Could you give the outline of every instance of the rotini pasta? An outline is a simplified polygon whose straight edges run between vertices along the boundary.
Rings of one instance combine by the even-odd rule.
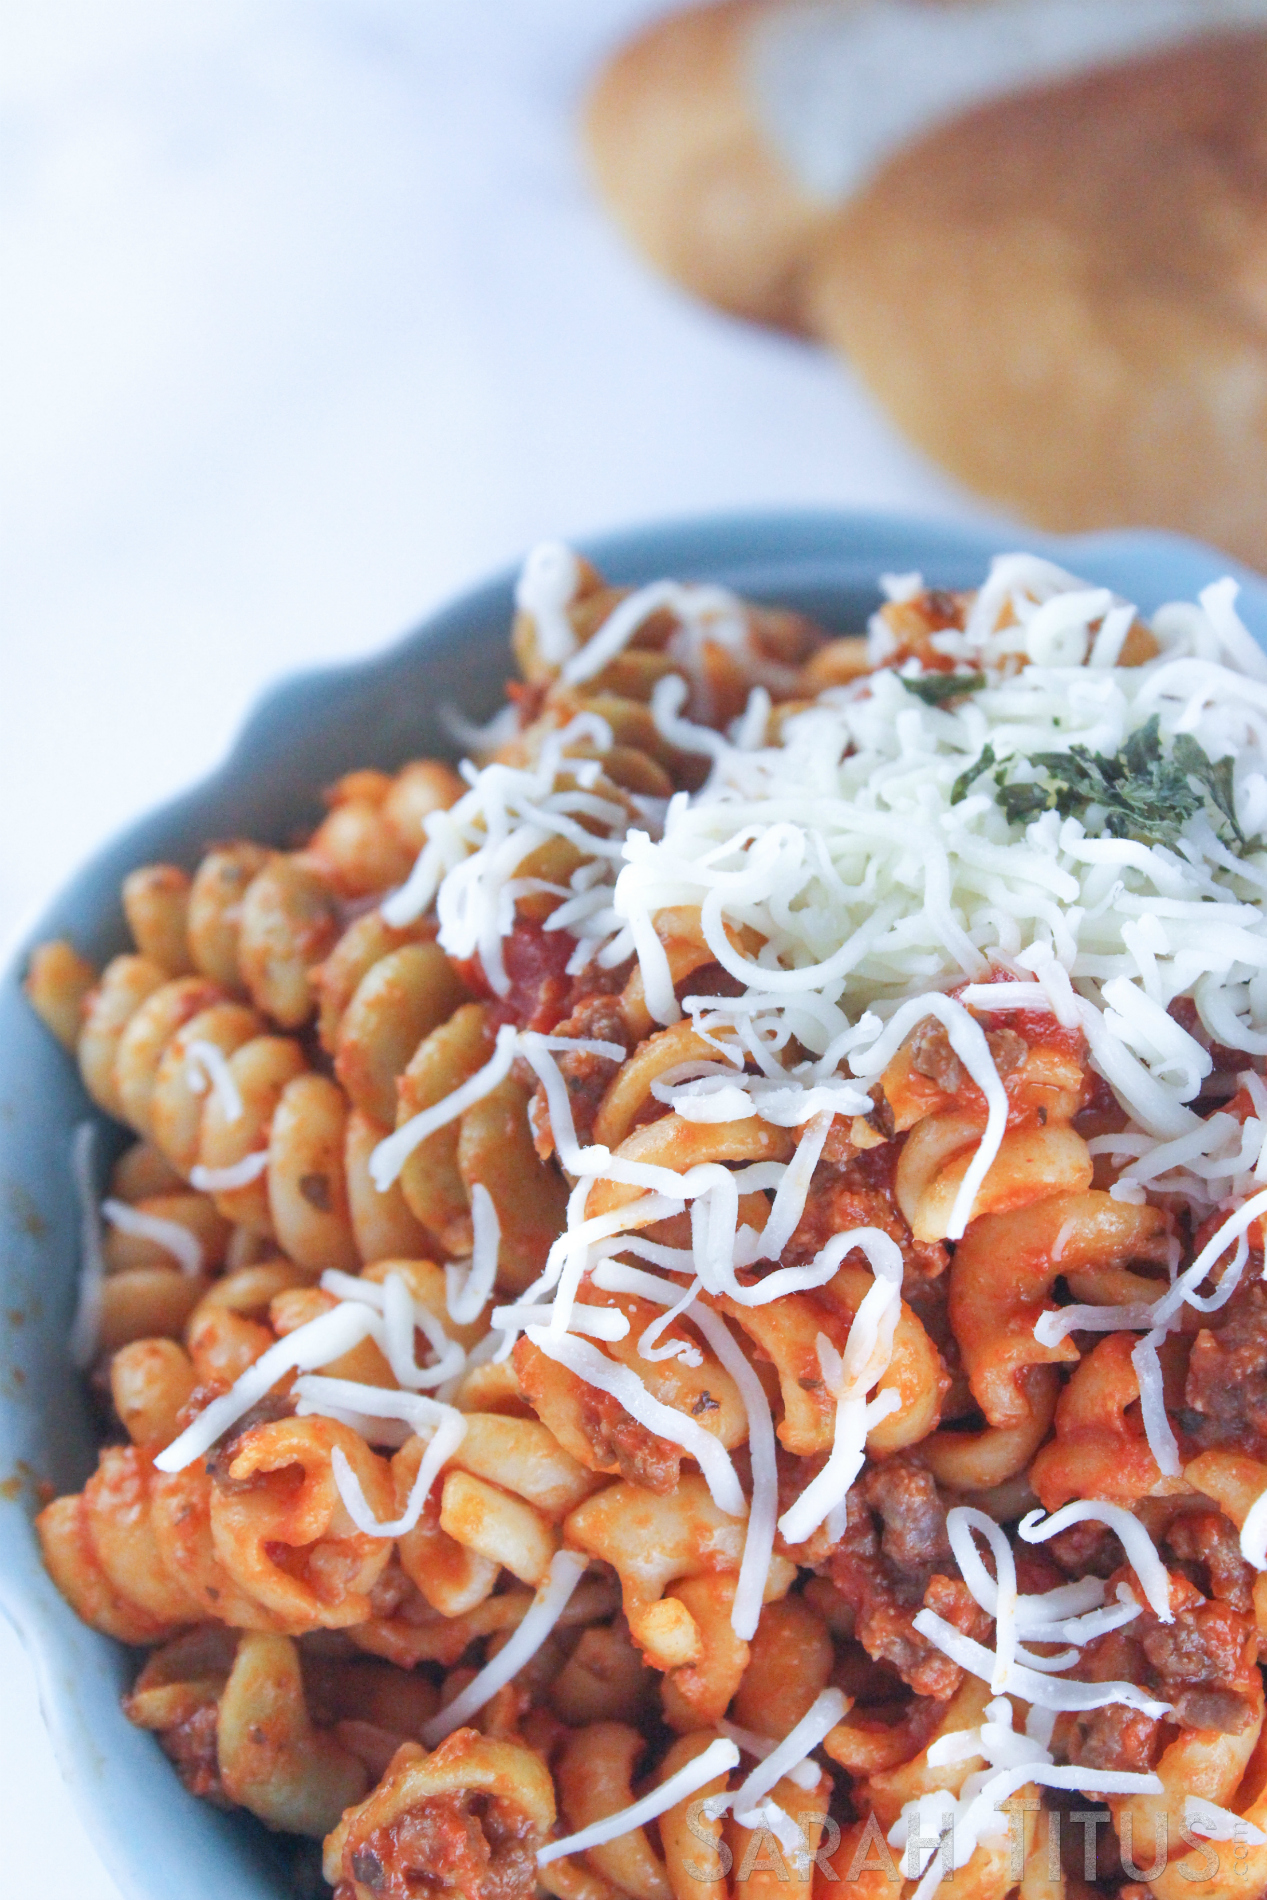
[[[191,866],[140,866],[120,898],[134,946],[97,973],[65,942],[40,947],[27,974],[30,1003],[76,1059],[89,1098],[134,1134],[100,1198],[86,1132],[74,1140],[86,1240],[73,1344],[110,1422],[95,1472],[37,1518],[48,1571],[86,1622],[147,1654],[124,1705],[196,1795],[321,1842],[335,1900],[789,1900],[1078,1899],[1257,1900],[1267,1885],[1267,1754],[1258,1645],[1267,1639],[1267,925],[1267,673],[1223,586],[1142,626],[1131,607],[1031,556],[1003,557],[973,595],[897,582],[866,636],[828,640],[800,617],[673,581],[622,592],[563,547],[546,546],[524,568],[511,642],[523,677],[461,776],[435,759],[344,776],[301,849],[231,839]]]

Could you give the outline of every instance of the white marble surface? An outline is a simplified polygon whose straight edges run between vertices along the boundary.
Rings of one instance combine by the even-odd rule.
[[[587,191],[573,131],[576,96],[604,47],[658,7],[650,0],[222,0],[212,9],[156,0],[14,0],[0,18],[0,241],[5,259],[0,328],[0,641],[5,687],[0,707],[0,932],[9,933],[104,835],[214,762],[264,682],[297,666],[379,647],[448,592],[544,536],[735,505],[841,502],[963,514],[970,505],[898,441],[848,375],[807,346],[758,333],[697,307],[643,270],[605,223]],[[61,1900],[119,1900],[76,1819],[40,1727],[28,1668],[14,1639],[0,1627],[0,1820],[7,1890]]]

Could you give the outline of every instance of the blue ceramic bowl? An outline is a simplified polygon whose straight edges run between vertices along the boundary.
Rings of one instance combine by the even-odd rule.
[[[221,1815],[186,1793],[152,1737],[125,1721],[118,1702],[137,1665],[126,1649],[83,1626],[45,1576],[31,1524],[40,1491],[77,1489],[96,1461],[88,1412],[66,1352],[77,1264],[76,1213],[69,1168],[70,1131],[92,1110],[70,1062],[26,1006],[19,987],[28,943],[0,984],[0,1215],[5,1223],[0,1282],[0,1601],[29,1647],[59,1763],[107,1865],[131,1900],[272,1900],[295,1891],[296,1849],[242,1815]],[[128,829],[87,864],[38,921],[29,943],[63,935],[99,964],[127,945],[118,892],[125,873],[156,858],[192,866],[209,840],[240,834],[281,844],[320,816],[319,788],[358,765],[393,768],[414,755],[451,751],[439,715],[446,702],[481,720],[496,710],[507,673],[513,575],[506,573],[455,602],[379,658],[297,676],[265,696],[224,765],[204,783]],[[978,582],[1000,541],[990,530],[877,515],[800,511],[723,517],[629,531],[586,544],[585,551],[614,582],[638,584],[664,575],[722,582],[759,599],[798,606],[836,631],[858,630],[878,599],[877,574],[920,569],[932,585],[965,586]],[[1190,598],[1223,573],[1236,572],[1243,585],[1240,609],[1255,635],[1267,645],[1267,584],[1209,549],[1168,536],[1124,532],[1059,542],[1026,534],[1024,544],[1151,610],[1167,599]],[[99,1143],[102,1161],[124,1144],[113,1129]]]

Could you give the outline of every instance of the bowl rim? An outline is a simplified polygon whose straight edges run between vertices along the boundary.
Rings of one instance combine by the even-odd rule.
[[[682,571],[684,579],[733,566],[739,554],[758,555],[773,565],[799,557],[849,569],[874,585],[889,555],[904,549],[907,563],[934,570],[945,561],[983,575],[992,553],[1013,548],[1030,550],[1074,571],[1172,569],[1210,580],[1228,573],[1242,585],[1241,607],[1261,643],[1267,644],[1267,581],[1242,564],[1193,539],[1161,531],[1126,529],[1056,537],[990,519],[968,521],[887,510],[791,506],[678,516],[575,537],[570,544],[618,583]],[[220,760],[194,782],[133,818],[97,846],[50,898],[13,931],[0,980],[6,992],[19,982],[32,947],[60,928],[60,916],[77,891],[144,859],[146,837],[179,828],[193,813],[224,795],[299,707],[328,702],[410,660],[423,664],[429,653],[498,615],[506,639],[518,561],[442,599],[410,630],[366,655],[286,672],[260,691]],[[0,1613],[11,1623],[31,1660],[43,1719],[67,1790],[102,1862],[123,1891],[142,1900],[172,1891],[157,1866],[147,1878],[143,1843],[102,1757],[109,1740],[85,1727],[80,1679],[64,1668],[66,1631],[49,1613],[51,1585],[31,1536],[32,1560],[0,1560]],[[86,1641],[77,1646],[79,1662],[110,1642],[79,1624]],[[12,1464],[3,1409],[0,1405],[0,1467]],[[180,1788],[173,1774],[170,1813],[176,1818]],[[269,1883],[258,1888],[260,1896],[279,1891]],[[223,1891],[219,1876],[206,1892]]]

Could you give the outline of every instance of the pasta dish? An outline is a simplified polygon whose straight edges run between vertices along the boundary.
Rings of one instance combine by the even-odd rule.
[[[95,1122],[74,1134],[83,1253],[71,1347],[101,1414],[97,1470],[37,1519],[47,1569],[83,1620],[145,1654],[124,1705],[195,1795],[316,1843],[336,1900],[793,1900],[1083,1900],[1255,1900],[1267,1890],[1267,1747],[1258,1632],[1267,1628],[1267,661],[1238,617],[1230,579],[1152,616],[1032,555],[1001,556],[971,594],[892,575],[866,633],[831,639],[798,615],[676,580],[617,590],[565,546],[548,544],[522,570],[512,640],[520,677],[488,727],[459,726],[468,759],[347,775],[301,848],[218,841],[195,867],[138,867],[121,892],[135,948],[97,971],[63,941],[35,951],[26,990],[101,1110],[132,1133],[100,1194]]]

